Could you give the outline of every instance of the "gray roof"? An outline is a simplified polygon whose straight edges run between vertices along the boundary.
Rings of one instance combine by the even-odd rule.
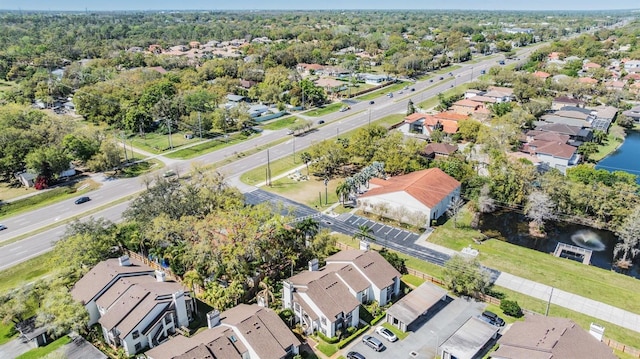
[[[594,109],[595,110],[597,114],[597,118],[602,119],[613,120],[615,117],[617,113],[618,109],[614,107],[610,106],[599,106]]]
[[[428,282],[425,282],[400,300],[388,309],[387,314],[399,320],[408,326],[420,316],[446,296],[448,291]]]
[[[242,101],[245,97],[243,96],[232,94],[228,94],[227,96],[227,100],[230,101],[234,102],[238,102]]]
[[[561,124],[578,127],[580,128],[585,127],[590,127],[590,124],[586,120],[567,117],[552,114],[548,115],[541,116],[541,119],[549,123],[557,124]]]
[[[450,337],[441,345],[441,349],[450,353],[458,359],[470,359],[475,358],[476,354],[494,337],[498,330],[498,328],[476,317],[471,317]]]

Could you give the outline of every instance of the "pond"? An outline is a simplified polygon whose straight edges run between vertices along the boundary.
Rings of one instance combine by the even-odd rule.
[[[596,169],[604,169],[608,171],[617,171],[622,170],[638,176],[637,182],[640,184],[640,161],[638,161],[638,155],[640,152],[640,131],[629,131],[623,144],[614,152],[596,164]]]
[[[613,249],[618,240],[615,234],[606,230],[601,230],[578,224],[559,222],[550,222],[544,226],[548,234],[546,238],[536,238],[529,234],[528,221],[523,214],[511,211],[499,211],[489,214],[483,215],[480,222],[480,230],[486,235],[492,238],[496,237],[501,240],[505,240],[510,243],[547,253],[553,253],[559,242],[592,250],[591,265],[608,270],[612,269]],[[626,274],[640,279],[640,264],[636,263]]]

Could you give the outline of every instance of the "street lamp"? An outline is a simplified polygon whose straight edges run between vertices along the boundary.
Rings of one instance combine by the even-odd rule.
[[[296,163],[295,154],[295,136],[291,138],[293,138],[293,160],[294,164]]]
[[[439,343],[439,335],[438,333],[433,331],[434,330],[430,330],[431,333],[435,335],[436,335],[436,339],[435,352],[434,358],[438,356],[439,352],[438,353]]]
[[[325,177],[324,181],[325,189],[325,205],[329,204],[328,203],[328,182],[329,182],[328,178]]]

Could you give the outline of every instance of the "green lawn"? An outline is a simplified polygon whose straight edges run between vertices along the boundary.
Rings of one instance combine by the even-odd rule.
[[[319,340],[319,342],[316,347],[318,350],[328,357],[330,357],[338,351],[338,348],[336,344],[328,344],[321,340]]]
[[[4,344],[17,337],[17,333],[14,328],[14,324],[11,322],[12,323],[3,324],[0,320],[0,345]]]
[[[401,280],[405,283],[411,285],[409,286],[417,287],[424,283],[426,281],[423,279],[413,275],[406,274],[402,276]]]
[[[484,242],[480,245],[475,245],[472,239],[481,237],[481,232],[468,228],[472,216],[465,210],[458,221],[458,228],[453,228],[453,221],[449,221],[435,230],[430,236],[429,241],[457,250],[470,245],[480,251],[480,259],[483,264],[489,267],[541,283],[636,313],[640,314],[640,303],[637,299],[640,292],[640,281],[634,278],[592,266],[587,266],[572,260],[557,258],[551,255],[508,243],[498,239],[491,239]]]
[[[382,326],[388,329],[394,333],[397,337],[400,340],[404,340],[410,333],[401,331],[397,328],[386,322],[381,325]]]
[[[174,159],[188,159],[196,157],[206,153],[221,149],[246,140],[253,137],[258,136],[255,134],[250,136],[240,133],[233,133],[226,138],[220,137],[200,143],[199,144],[168,153],[163,156]]]
[[[42,255],[18,264],[14,266],[1,271],[0,272],[0,294],[4,294],[11,290],[37,280],[45,276],[54,272],[54,267],[49,262],[53,253],[49,252]]]
[[[170,149],[169,142],[169,136],[164,134],[152,133],[148,133],[143,136],[145,137],[136,136],[130,139],[130,141],[134,147],[139,148],[150,153],[159,154]],[[179,132],[177,133],[173,133],[171,137],[174,149],[181,146],[199,141],[199,138],[187,139],[184,137],[184,133]]]
[[[32,359],[43,358],[57,349],[71,342],[71,340],[68,336],[64,336],[43,347],[36,348],[29,351],[17,357],[16,359]]]
[[[456,86],[456,87],[447,90],[441,93],[446,97],[454,95],[460,95],[469,88],[469,83],[465,83]],[[428,99],[417,104],[416,106],[425,109],[431,109],[439,104],[439,100],[437,96]],[[441,81],[437,85],[443,82],[449,82],[455,80],[452,76]]]
[[[326,115],[337,111],[342,107],[344,106],[344,104],[340,102],[336,102],[338,103],[334,103],[327,105],[326,105],[321,108],[316,108],[308,111],[304,113],[304,115],[312,117],[318,117]]]
[[[259,127],[265,130],[278,130],[290,127],[292,125],[301,119],[297,117],[293,116],[288,116],[278,119],[269,121],[265,123],[262,123]]]
[[[367,101],[375,99],[390,92],[393,92],[401,90],[405,87],[412,84],[405,82],[400,82],[384,87],[380,89],[355,98],[363,101]]]
[[[615,151],[623,143],[617,139],[610,131],[604,144],[599,146],[598,147],[598,152],[589,156],[589,159],[592,161],[597,162],[603,159],[607,156]],[[614,123],[612,127],[616,126],[620,126]]]

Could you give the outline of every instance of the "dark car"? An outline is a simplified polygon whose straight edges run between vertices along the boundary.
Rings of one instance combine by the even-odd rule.
[[[485,71],[484,69],[479,72],[482,74],[486,74],[486,69]]]
[[[375,101],[372,100],[368,103],[371,105],[375,104]]]
[[[439,80],[443,80],[445,78],[441,76],[440,78],[439,76]]]
[[[410,91],[414,92],[415,90],[415,88],[411,88]]]
[[[348,352],[346,356],[347,359],[366,359],[365,356],[357,352],[351,351],[352,352]]]
[[[7,229],[7,228],[4,224],[0,224],[0,231],[3,230]]]
[[[326,122],[324,120],[320,120],[319,119],[318,124],[323,124]]]
[[[85,196],[84,196],[75,200],[75,204],[77,205],[80,204],[87,202],[91,200],[89,197]]]
[[[490,324],[501,327],[505,325],[505,321],[496,314],[490,311],[484,311],[481,316],[486,321]]]

